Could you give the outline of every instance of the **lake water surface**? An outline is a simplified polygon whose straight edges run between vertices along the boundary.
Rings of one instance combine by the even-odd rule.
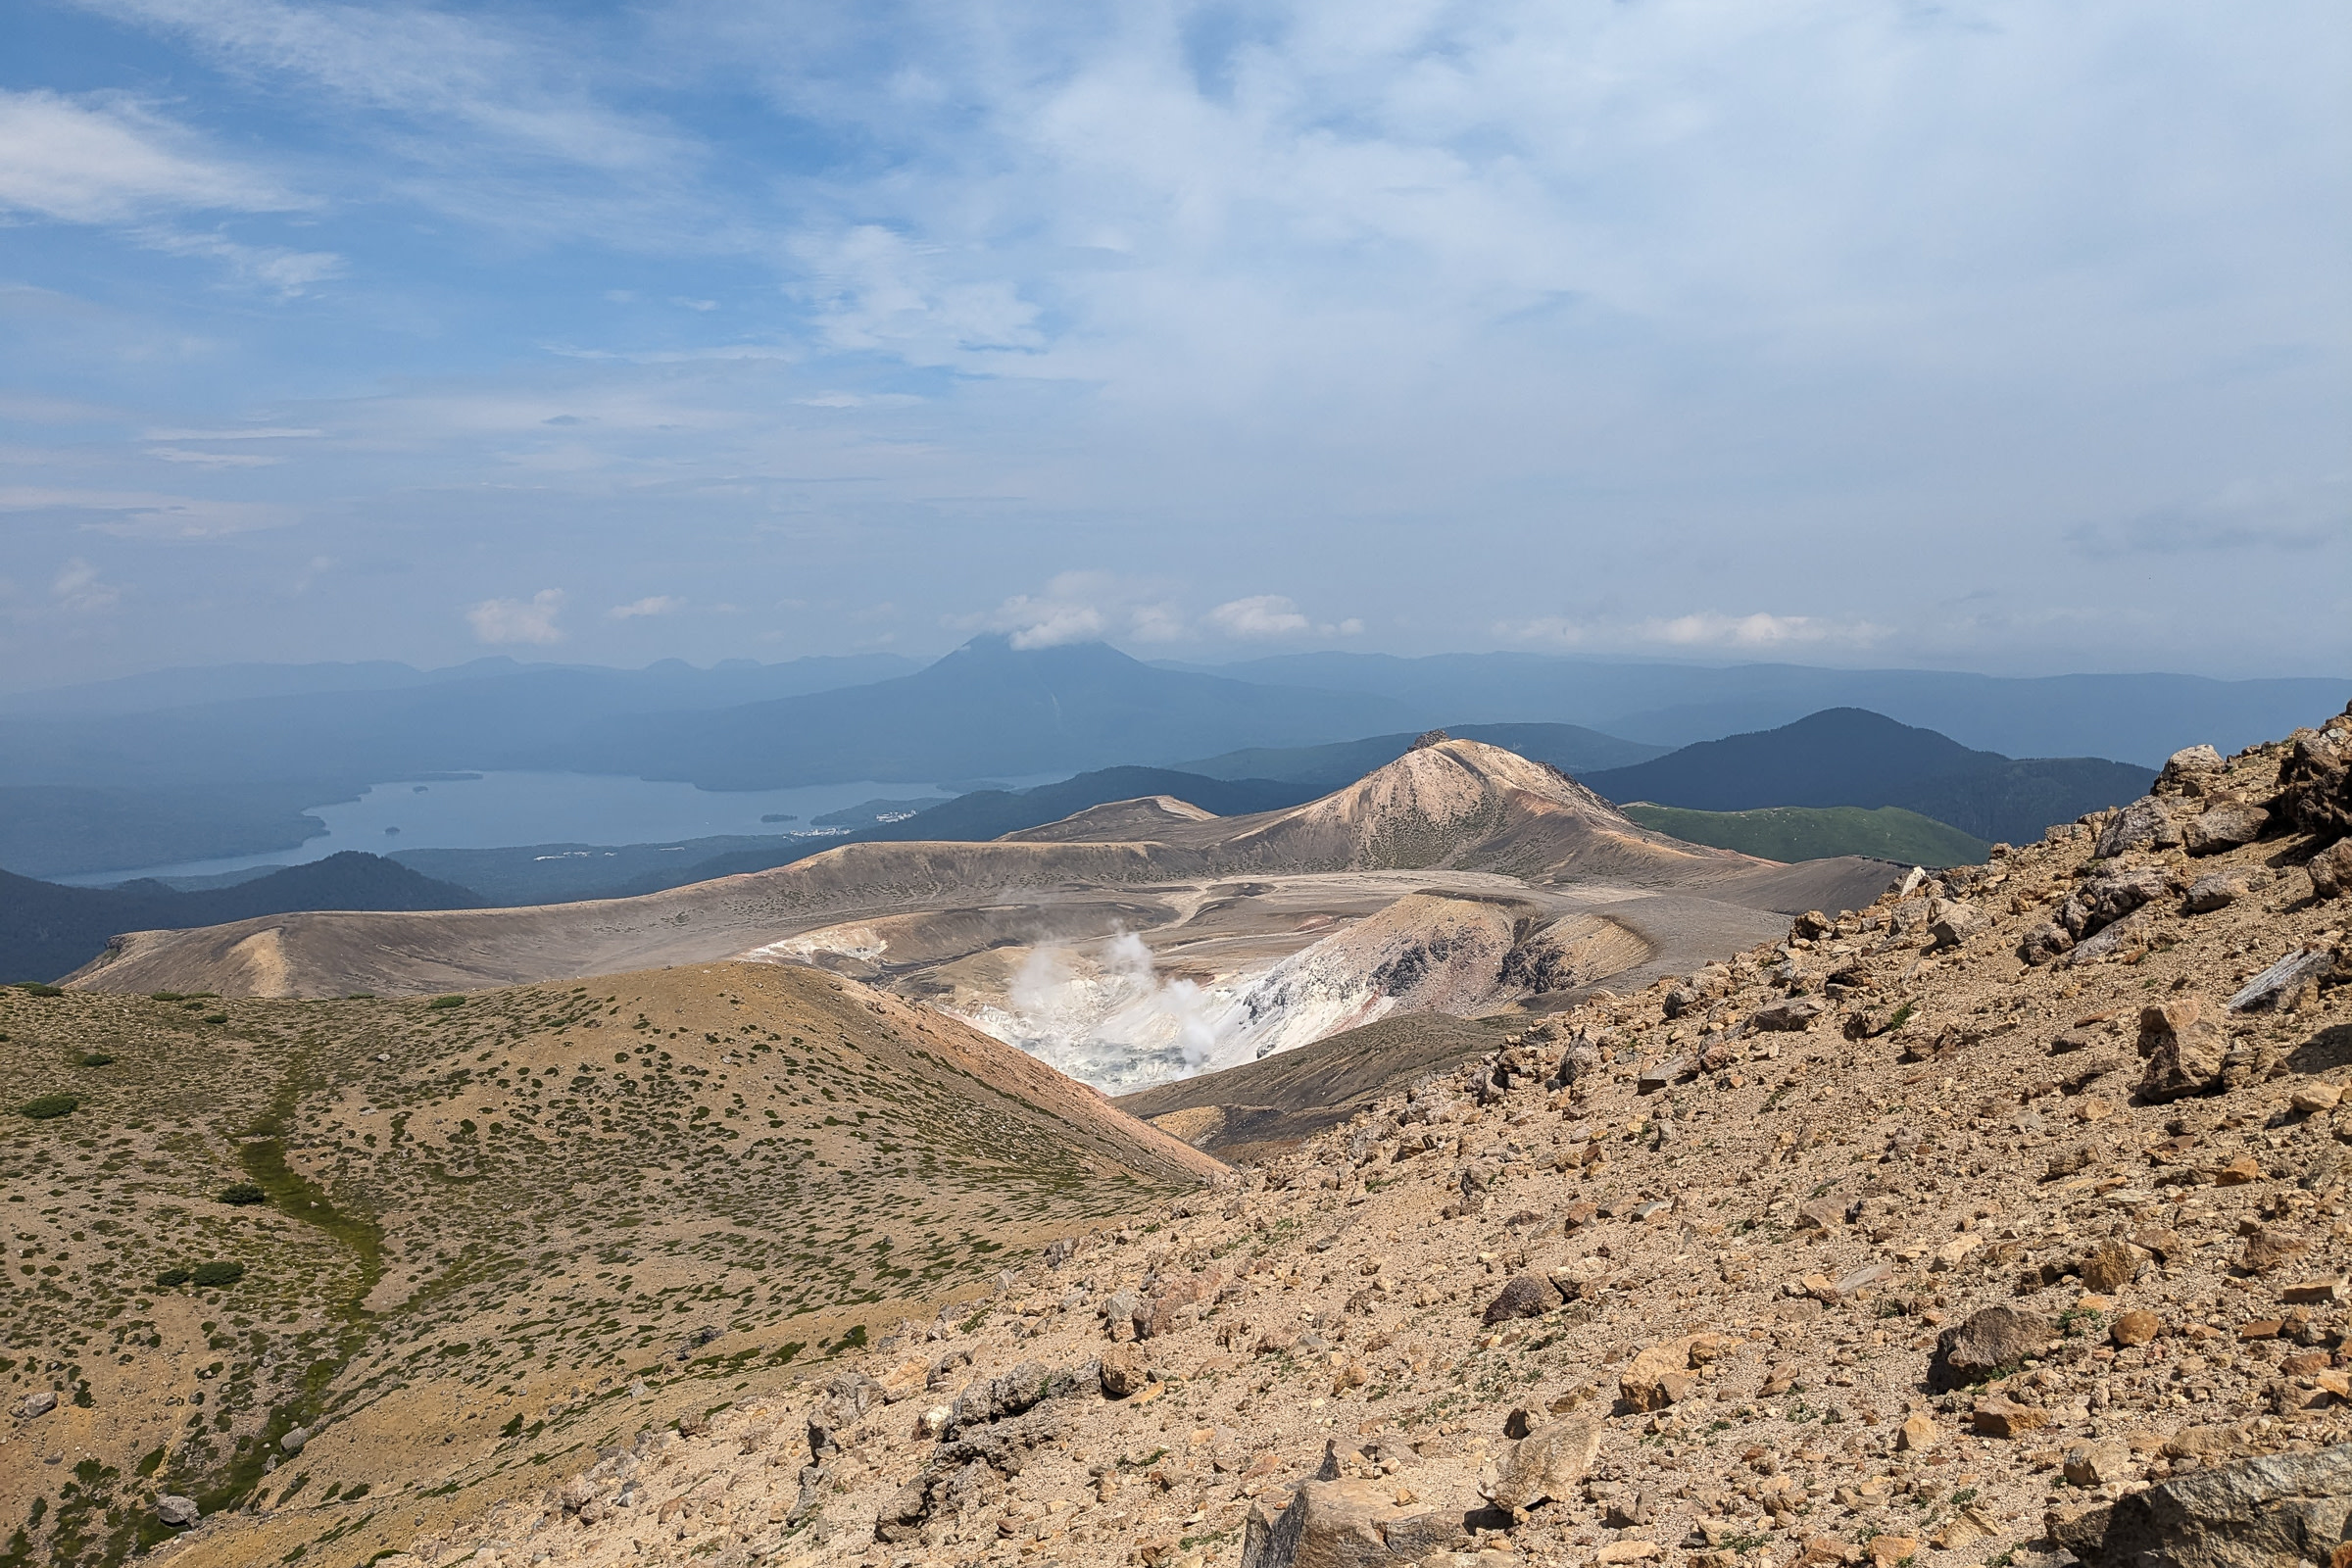
[[[929,785],[868,781],[765,791],[710,792],[687,784],[604,775],[547,772],[493,772],[460,778],[373,785],[356,801],[308,808],[329,830],[295,849],[258,855],[54,878],[72,885],[110,885],[144,876],[197,876],[313,861],[347,849],[386,855],[413,848],[456,849],[564,843],[612,846],[727,835],[808,833],[812,818],[876,799],[911,800],[951,793]],[[1014,790],[1060,779],[1063,773],[996,781]]]

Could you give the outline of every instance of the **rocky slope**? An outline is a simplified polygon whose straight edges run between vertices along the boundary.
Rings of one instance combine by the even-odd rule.
[[[0,1193],[6,1193],[11,1261],[0,1286],[0,1562],[99,1565],[168,1533],[149,1502],[160,1492],[219,1514],[221,1561],[269,1561],[308,1540],[319,1561],[359,1561],[408,1541],[424,1521],[474,1513],[657,1418],[690,1414],[850,1351],[895,1317],[984,1287],[1007,1257],[1192,1190],[1222,1167],[1023,1054],[936,1014],[807,967],[728,963],[412,1003],[250,1001],[0,991]]]
[[[2352,881],[2352,715],[2275,747],[2175,758],[2151,797],[1836,918],[1800,916],[1785,939],[1623,998],[1595,997],[1152,1218],[1054,1246],[993,1290],[898,1328],[856,1364],[639,1433],[461,1529],[426,1532],[393,1561],[1085,1564],[1731,1564],[2341,1561],[2352,1484],[2351,1288],[2352,964],[2344,931]],[[273,1550],[321,1539],[340,1516],[328,1505],[197,1527],[174,1560],[227,1561],[220,1544],[266,1529]]]

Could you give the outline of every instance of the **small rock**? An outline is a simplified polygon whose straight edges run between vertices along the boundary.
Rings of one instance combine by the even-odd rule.
[[[2239,1268],[2249,1273],[2267,1274],[2308,1251],[2311,1245],[2309,1241],[2274,1226],[2262,1226],[2246,1238],[2237,1262]]]
[[[1523,1273],[1511,1279],[1486,1308],[1481,1323],[1489,1327],[1510,1320],[1539,1316],[1551,1311],[1563,1304],[1564,1297],[1548,1278],[1531,1273]]]
[[[1767,1031],[1788,1032],[1800,1032],[1805,1030],[1828,1009],[1827,1004],[1817,997],[1799,996],[1766,1005],[1755,1012],[1751,1020],[1756,1028]]]
[[[304,1448],[311,1435],[307,1429],[298,1426],[288,1430],[279,1441],[279,1446],[287,1455],[298,1454]]]
[[[24,1420],[46,1415],[57,1407],[59,1400],[55,1391],[42,1390],[26,1395],[18,1406],[18,1412]]]
[[[180,1529],[192,1526],[198,1522],[201,1516],[198,1505],[194,1499],[174,1494],[164,1494],[156,1497],[155,1514],[158,1522],[170,1528]]]
[[[1866,1544],[1865,1549],[1871,1562],[1878,1568],[1891,1568],[1891,1565],[1907,1562],[1918,1555],[1921,1545],[1919,1538],[1888,1534],[1882,1534],[1871,1539]]]
[[[2214,1172],[2213,1183],[2223,1187],[2251,1184],[2263,1180],[2265,1174],[2260,1164],[2251,1153],[2242,1153]]]
[[[1936,1447],[1940,1440],[1940,1434],[1932,1416],[1924,1411],[1914,1411],[1906,1417],[1896,1431],[1896,1448],[1901,1451],[1926,1452]]]
[[[2319,1080],[2314,1080],[2297,1087],[2290,1098],[2290,1103],[2297,1112],[2307,1115],[2321,1114],[2335,1109],[2343,1098],[2343,1089],[2338,1085]]]
[[[1973,1412],[1973,1426],[1978,1435],[2005,1439],[2013,1439],[2040,1430],[2050,1423],[2050,1413],[2041,1407],[2020,1404],[1998,1396],[1979,1402]]]
[[[2156,1338],[2162,1327],[2155,1313],[2142,1309],[2132,1309],[2117,1315],[2110,1327],[2111,1340],[2121,1348],[2132,1348],[2146,1345]]]

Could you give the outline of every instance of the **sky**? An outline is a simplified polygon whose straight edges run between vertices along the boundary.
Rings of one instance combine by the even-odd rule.
[[[0,687],[35,687],[174,664],[387,658],[439,665],[490,652],[611,663],[943,649],[986,629],[1030,646],[1102,636],[1141,656],[1211,662],[1311,647],[1411,654],[1473,649],[1983,669],[2334,674],[2352,664],[2352,10],[2333,0],[2263,4],[1622,0],[1054,4],[283,5],[270,0],[13,0],[0,61]]]

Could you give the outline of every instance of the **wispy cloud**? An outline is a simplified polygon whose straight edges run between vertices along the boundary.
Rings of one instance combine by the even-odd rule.
[[[46,513],[72,518],[82,528],[119,537],[170,541],[197,541],[288,526],[300,519],[295,510],[273,503],[212,499],[157,492],[91,490],[20,486],[0,488],[0,512]]]
[[[549,645],[563,641],[564,634],[556,622],[566,597],[561,589],[540,590],[529,599],[491,599],[474,604],[466,611],[466,617],[479,642],[495,645]]]
[[[0,205],[55,220],[80,223],[113,223],[164,212],[229,210],[252,213],[283,211],[306,205],[270,179],[202,148],[192,134],[123,97],[78,100],[49,90],[0,91]]]
[[[85,560],[75,558],[67,562],[53,579],[50,588],[51,597],[57,608],[71,614],[89,614],[112,609],[120,602],[121,590],[102,580],[97,569]]]
[[[606,612],[607,618],[617,621],[671,614],[686,608],[687,602],[683,597],[671,595],[647,596],[629,603],[612,606]]]

